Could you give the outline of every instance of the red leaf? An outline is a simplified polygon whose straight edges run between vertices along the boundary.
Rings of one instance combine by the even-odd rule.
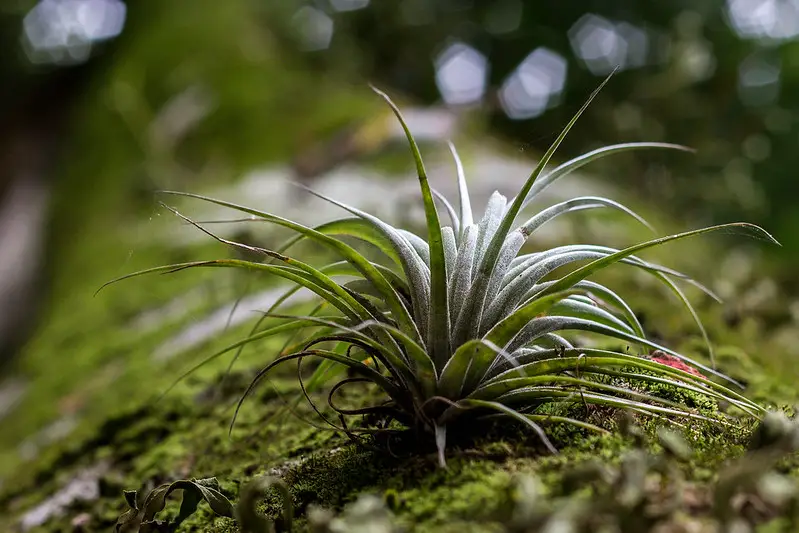
[[[678,358],[668,354],[660,350],[655,350],[651,356],[651,360],[692,374],[707,379],[706,377],[695,368],[687,364]]]

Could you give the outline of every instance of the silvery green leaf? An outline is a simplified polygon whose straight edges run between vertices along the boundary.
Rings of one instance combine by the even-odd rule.
[[[689,152],[693,152],[693,150],[684,146],[667,143],[642,142],[638,143],[629,143],[619,144],[602,147],[577,157],[560,165],[542,177],[530,187],[523,202],[523,206],[528,205],[542,191],[558,179],[597,159],[613,154],[631,150],[654,148],[659,149],[670,149]]]
[[[460,221],[458,216],[453,207],[446,198],[443,194],[434,189],[431,190],[438,201],[444,206],[449,216],[456,240],[460,239],[460,231],[459,227]]]
[[[417,255],[428,268],[426,271],[429,274],[430,250],[427,242],[416,234],[403,229],[396,229],[397,233],[401,235],[411,246]]]
[[[426,342],[437,368],[443,367],[450,354],[450,318],[445,261],[441,225],[422,158],[417,144],[401,112],[386,93],[372,87],[374,91],[386,101],[403,129],[417,170],[417,175],[423,202],[427,232],[427,241],[430,253],[429,261],[430,273],[430,296],[428,312]]]
[[[478,233],[475,251],[475,258],[473,268],[472,275],[475,276],[483,258],[483,256],[490,241],[493,237],[502,220],[507,200],[505,196],[496,191],[490,196],[484,215],[478,225]]]
[[[634,330],[631,326],[610,313],[598,307],[592,303],[588,304],[582,301],[576,300],[576,295],[565,299],[552,306],[549,313],[593,320],[610,327],[616,328],[631,334],[635,334]]]
[[[456,167],[459,199],[460,227],[462,233],[469,226],[473,225],[473,218],[471,204],[462,163],[453,142],[448,142]]]
[[[585,289],[587,292],[600,299],[606,304],[615,308],[622,314],[638,336],[645,337],[643,328],[634,312],[624,300],[617,294],[603,285],[587,280],[583,280],[575,285],[575,288]]]
[[[512,262],[525,242],[525,238],[523,234],[517,231],[513,231],[506,240],[500,253],[493,271],[489,279],[484,299],[485,303],[490,303],[495,297],[501,287]]]
[[[425,337],[429,310],[430,286],[430,275],[428,265],[419,253],[401,232],[374,216],[355,208],[311,190],[306,189],[312,194],[344,209],[370,223],[374,228],[382,233],[391,244],[399,257],[411,290],[414,324],[420,336]]]
[[[465,319],[464,323],[456,325],[456,331],[462,326],[461,334],[468,338],[478,336],[494,324],[489,321],[484,321],[484,310],[491,302],[499,289],[502,280],[512,260],[518,253],[525,240],[524,236],[519,232],[513,232],[505,242],[492,272],[488,273],[478,268],[477,277],[473,281],[466,303],[461,311]]]
[[[664,347],[658,344],[618,329],[610,327],[595,321],[577,318],[554,316],[537,318],[527,323],[517,334],[506,348],[509,352],[527,344],[539,336],[545,333],[570,330],[578,330],[592,332],[646,346],[654,350],[661,350],[675,357],[707,374],[711,374],[736,384],[737,382],[711,368],[670,349]]]
[[[445,262],[448,284],[455,269],[455,264],[457,260],[457,245],[453,228],[447,226],[447,227],[442,228],[442,235],[444,246]]]
[[[303,225],[281,217],[234,203],[196,194],[173,191],[161,191],[162,194],[169,194],[193,198],[229,208],[258,217],[268,222],[283,226],[305,235],[339,253],[380,289],[393,314],[400,323],[401,327],[411,334],[419,335],[417,327],[402,304],[398,296],[388,283],[366,258],[342,241],[323,234]],[[124,277],[109,283],[123,279]]]
[[[612,200],[602,197],[586,196],[571,199],[552,206],[536,214],[520,226],[519,230],[526,235],[529,236],[544,224],[562,214],[594,208],[610,207],[626,213],[651,230],[653,229],[651,225],[633,211],[621,204]]]
[[[471,285],[471,277],[475,246],[478,229],[476,225],[470,225],[465,230],[458,252],[455,267],[450,280],[450,301],[451,321],[454,332],[455,322],[466,299]]]

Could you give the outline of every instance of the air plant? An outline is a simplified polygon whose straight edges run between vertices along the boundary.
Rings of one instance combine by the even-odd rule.
[[[455,148],[450,144],[457,170],[458,196],[457,208],[430,187],[419,149],[399,109],[384,92],[374,90],[387,101],[405,131],[416,166],[426,219],[427,239],[395,227],[373,215],[313,192],[353,215],[312,228],[256,209],[190,193],[168,192],[224,206],[297,232],[294,238],[276,251],[247,245],[218,237],[197,223],[171,210],[215,239],[236,248],[262,254],[265,262],[225,259],[164,266],[125,276],[202,267],[228,267],[273,274],[294,284],[265,315],[282,321],[264,330],[257,326],[250,336],[209,357],[202,364],[265,337],[306,330],[310,333],[289,353],[275,358],[258,373],[240,401],[274,368],[287,362],[315,358],[321,361],[302,391],[336,380],[329,395],[330,406],[340,412],[343,431],[353,432],[344,425],[344,415],[372,413],[425,432],[435,444],[443,467],[448,426],[488,416],[505,417],[531,428],[551,452],[556,452],[541,426],[559,422],[590,430],[605,431],[583,420],[551,414],[546,405],[579,402],[671,419],[707,417],[687,407],[646,393],[637,383],[665,384],[727,402],[749,416],[761,417],[763,409],[732,389],[739,384],[709,367],[648,339],[632,308],[613,290],[587,278],[619,262],[652,275],[681,300],[707,340],[704,328],[679,284],[687,283],[713,293],[684,274],[639,258],[635,254],[670,242],[721,230],[736,230],[776,243],[766,231],[749,223],[723,224],[658,238],[620,250],[592,244],[575,244],[523,254],[521,249],[539,227],[558,216],[587,209],[612,208],[644,222],[629,208],[604,197],[584,196],[557,203],[520,222],[520,214],[548,185],[593,161],[620,152],[645,149],[689,150],[683,146],[651,142],[619,144],[596,149],[544,172],[557,147],[605,83],[606,79],[556,138],[513,200],[494,192],[480,221],[475,222],[463,169]],[[629,353],[573,346],[561,333],[577,330],[598,334],[649,350],[659,350],[703,374]],[[379,387],[387,398],[382,404],[359,410],[338,409],[331,399],[343,386],[365,381]],[[288,249],[305,238],[337,254],[338,261],[318,267],[288,255]],[[276,312],[291,294],[304,287],[317,295],[323,304],[308,316],[290,316]],[[365,253],[341,238],[348,237],[380,252],[381,259],[370,260]],[[443,225],[436,198],[447,213],[451,225]],[[568,274],[554,275],[564,267],[572,267]],[[720,378],[725,386],[704,376]]]

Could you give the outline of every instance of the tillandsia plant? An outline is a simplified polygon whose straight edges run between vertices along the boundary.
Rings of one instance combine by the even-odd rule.
[[[564,128],[511,201],[495,191],[481,220],[475,222],[463,169],[455,148],[451,146],[457,169],[458,195],[457,208],[430,187],[419,149],[397,106],[381,91],[374,89],[390,106],[405,131],[416,166],[426,219],[427,239],[399,229],[373,215],[313,192],[353,215],[312,228],[256,209],[193,194],[169,192],[224,206],[294,231],[298,235],[276,251],[247,245],[218,237],[197,223],[170,209],[221,243],[264,255],[264,262],[227,259],[163,266],[127,276],[200,267],[231,267],[276,275],[295,284],[265,315],[282,322],[262,330],[259,324],[249,337],[211,356],[203,363],[265,337],[308,329],[308,336],[289,353],[277,357],[260,371],[240,401],[276,366],[310,357],[322,360],[302,391],[334,380],[328,401],[339,412],[342,431],[353,432],[344,422],[346,415],[371,413],[427,433],[437,446],[440,463],[444,465],[448,426],[486,416],[507,417],[531,428],[552,452],[556,452],[540,425],[562,422],[590,430],[604,431],[586,421],[552,414],[545,406],[575,402],[621,408],[665,418],[706,418],[685,406],[643,392],[638,382],[664,384],[726,402],[748,415],[761,417],[763,409],[734,390],[738,384],[712,368],[649,340],[630,306],[613,290],[587,278],[619,262],[649,273],[677,295],[707,337],[695,312],[679,285],[686,282],[712,293],[688,276],[637,257],[636,253],[681,239],[721,230],[736,230],[776,243],[766,231],[747,223],[724,224],[659,238],[620,250],[591,244],[575,244],[524,254],[520,250],[538,228],[557,216],[586,209],[613,208],[640,220],[639,216],[619,203],[603,197],[579,197],[555,204],[522,221],[519,215],[550,184],[590,162],[620,152],[652,148],[682,150],[688,148],[664,143],[628,143],[599,148],[544,172],[557,147],[605,83],[606,79]],[[561,333],[579,330],[614,338],[649,351],[657,349],[689,366],[671,365],[644,357],[614,351],[574,347]],[[388,398],[380,405],[354,410],[338,409],[331,400],[337,391],[349,384],[366,381],[380,388]],[[317,267],[286,254],[290,247],[306,238],[336,253],[339,261]],[[293,316],[277,313],[291,294],[304,287],[317,295],[323,304],[308,316]],[[382,259],[372,260],[341,237],[352,238],[381,252]],[[443,226],[437,199],[451,221]],[[687,368],[728,383],[724,386]],[[558,277],[563,267],[572,267],[571,271]]]

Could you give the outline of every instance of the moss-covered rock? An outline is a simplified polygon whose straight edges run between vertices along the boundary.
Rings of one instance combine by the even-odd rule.
[[[423,435],[405,434],[395,441],[368,441],[359,446],[318,419],[306,402],[298,402],[295,368],[282,368],[245,403],[232,430],[229,426],[236,399],[258,369],[273,359],[288,338],[277,338],[249,348],[227,377],[228,359],[214,360],[183,380],[163,398],[157,398],[184,370],[246,334],[253,320],[224,326],[225,312],[238,294],[271,289],[272,280],[234,278],[213,270],[133,280],[92,295],[103,282],[125,273],[164,263],[214,257],[227,253],[214,244],[189,242],[168,232],[179,222],[168,217],[134,218],[134,223],[84,228],[74,262],[36,336],[20,356],[15,380],[28,384],[20,399],[3,414],[0,447],[0,530],[11,530],[24,523],[30,531],[107,531],[126,508],[122,489],[142,491],[180,479],[216,477],[224,494],[235,501],[243,485],[261,474],[278,475],[289,485],[299,528],[307,527],[309,510],[318,505],[340,511],[366,492],[384,499],[400,526],[417,531],[502,531],[507,524],[510,486],[521,475],[534,475],[548,499],[595,492],[590,486],[580,486],[578,473],[597,467],[616,471],[637,443],[618,434],[619,412],[583,406],[579,401],[566,407],[572,413],[612,432],[599,437],[567,427],[548,427],[560,455],[548,456],[536,438],[511,424],[481,428],[453,440],[446,470],[438,468],[433,448]],[[787,316],[760,316],[754,307],[734,322],[707,299],[699,302],[699,311],[717,345],[716,361],[720,369],[747,385],[747,394],[765,403],[784,405],[797,401],[795,366],[785,354],[785,339],[770,334],[786,325]],[[708,517],[706,498],[725,464],[743,454],[754,423],[742,419],[725,428],[699,421],[681,422],[681,430],[694,450],[691,458],[676,467],[700,503],[683,511],[689,516]],[[624,286],[650,335],[709,363],[709,355],[690,316],[651,294],[652,284],[621,267],[603,275],[611,285]],[[708,265],[723,254],[702,240],[685,246],[666,263],[690,271],[725,276]],[[642,239],[643,234],[610,221],[590,229],[579,220],[551,239],[599,233],[615,243]],[[700,395],[678,391],[666,385],[650,384],[645,391],[687,405],[706,415],[725,408]],[[179,531],[237,531],[233,519],[217,517],[203,503]],[[649,452],[658,455],[657,430],[663,421],[640,419]],[[506,160],[506,154],[475,148],[474,165],[485,156],[493,163]],[[274,519],[280,514],[280,499],[267,497],[261,509]],[[372,392],[365,388],[348,399],[355,404],[364,403]],[[793,475],[799,466],[790,458],[778,466]],[[165,518],[177,514],[177,501],[166,506]],[[313,398],[324,407],[326,394]],[[396,176],[384,175],[388,185]],[[277,241],[273,234],[258,236]],[[214,333],[203,341],[203,331]]]

